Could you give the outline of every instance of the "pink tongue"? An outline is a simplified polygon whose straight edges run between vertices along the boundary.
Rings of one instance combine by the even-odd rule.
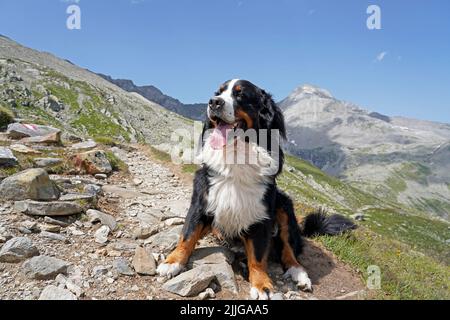
[[[226,124],[220,124],[213,132],[210,139],[210,144],[212,148],[218,150],[218,149],[222,149],[227,143],[228,132],[232,129],[232,125]]]

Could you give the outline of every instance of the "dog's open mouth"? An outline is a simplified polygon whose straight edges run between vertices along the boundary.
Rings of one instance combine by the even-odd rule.
[[[218,118],[212,120],[216,122],[216,126],[214,130],[210,139],[210,144],[212,148],[217,149],[221,149],[227,145],[229,141],[230,133],[234,133],[234,130],[239,129],[245,130],[245,121],[241,120],[238,120],[232,124],[226,122]]]

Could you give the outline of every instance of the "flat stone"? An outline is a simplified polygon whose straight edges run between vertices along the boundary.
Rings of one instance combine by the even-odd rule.
[[[223,263],[232,264],[234,261],[234,253],[230,250],[224,247],[205,247],[203,248],[198,248],[194,251],[189,260],[188,265],[195,267],[200,265],[209,264],[219,264]]]
[[[31,148],[21,144],[14,144],[9,147],[12,151],[14,151],[19,153],[28,154],[33,154],[38,155],[36,154],[41,154],[41,152],[37,150]]]
[[[86,141],[74,144],[70,147],[73,150],[87,150],[92,149],[97,147],[97,143],[95,141],[91,140],[88,140]]]
[[[44,231],[54,233],[59,233],[61,230],[61,226],[57,225],[47,224],[42,224],[40,227],[41,230]]]
[[[141,247],[137,247],[134,255],[132,264],[135,270],[138,274],[152,276],[156,274],[156,263],[154,259],[152,254],[149,253],[146,249]]]
[[[15,263],[23,261],[34,256],[39,255],[39,250],[34,246],[32,241],[28,238],[22,237],[16,237],[18,238],[13,238],[8,241],[4,244],[0,250],[0,262]]]
[[[28,199],[37,200],[49,201],[58,199],[60,195],[60,192],[55,183],[51,181],[47,172],[43,169],[29,169],[13,175],[3,180],[0,185],[0,197],[4,200],[24,200]]]
[[[50,216],[45,216],[44,218],[44,222],[46,222],[48,224],[56,225],[62,227],[67,227],[71,224],[68,222],[60,220],[65,218],[64,217],[62,218],[57,219],[49,217]]]
[[[22,269],[27,277],[34,279],[41,280],[50,280],[55,278],[59,274],[66,274],[69,263],[65,261],[56,258],[45,256],[38,256],[30,259],[24,262]]]
[[[58,165],[60,165],[63,161],[62,159],[58,158],[35,158],[34,161],[35,165],[40,168],[45,168],[52,167]]]
[[[0,167],[13,167],[18,165],[18,159],[17,159],[9,148],[1,147],[0,145]]]
[[[183,217],[183,218],[187,216],[187,213],[190,205],[189,201],[185,201],[177,200],[178,201],[173,201],[168,204],[169,209],[172,214],[177,217]]]
[[[150,243],[154,246],[159,248],[160,250],[165,252],[170,251],[175,248],[179,240],[180,236],[183,226],[175,226],[177,227],[172,227],[172,228],[159,233],[151,237],[145,241],[145,244]]]
[[[136,242],[127,240],[123,240],[125,241],[119,241],[112,243],[109,246],[108,244],[108,249],[113,250],[119,251],[123,251],[134,252],[137,247],[138,246]]]
[[[95,174],[95,175],[94,177],[99,180],[105,180],[109,177],[105,174]]]
[[[144,240],[149,238],[149,237],[158,233],[158,227],[139,227],[133,230],[133,239],[139,239]]]
[[[226,263],[219,263],[221,264],[216,264],[202,265],[205,267],[209,268],[210,272],[215,275],[216,278],[222,289],[224,289],[236,294],[238,293],[238,287],[236,281],[234,272],[230,264]]]
[[[197,295],[206,289],[209,285],[215,278],[215,275],[211,273],[210,269],[204,266],[200,266],[183,273],[174,278],[169,280],[163,285],[163,289],[169,292],[179,295],[183,297],[192,297]]]
[[[51,239],[49,240],[59,241],[65,243],[70,243],[70,242],[65,236],[51,232],[45,231],[40,231],[42,232],[38,235],[42,238]]]
[[[121,198],[127,199],[131,199],[143,197],[145,196],[144,194],[135,190],[127,189],[122,187],[111,185],[106,185],[102,187],[103,191],[107,193],[110,193]]]
[[[133,270],[130,266],[127,260],[123,258],[119,258],[113,261],[113,266],[118,273],[124,275],[128,276],[132,276],[135,274]]]
[[[56,132],[48,135],[42,136],[37,136],[24,138],[20,140],[21,143],[28,144],[44,144],[48,145],[53,144],[57,144],[57,145],[61,144],[61,134],[60,132]]]
[[[41,294],[39,298],[39,300],[44,300],[48,301],[55,300],[61,301],[62,300],[77,300],[77,298],[73,293],[68,290],[54,286],[55,285],[50,285],[46,287],[45,287]]]
[[[13,139],[19,139],[28,137],[32,137],[45,136],[55,133],[60,133],[60,130],[52,127],[33,124],[12,123],[14,124],[8,125],[7,132],[8,136]]]
[[[92,271],[92,276],[96,278],[100,277],[100,276],[108,274],[109,268],[105,266],[95,266]]]
[[[97,230],[94,235],[95,237],[95,242],[99,243],[100,244],[104,244],[108,242],[108,236],[110,232],[110,228],[108,226],[104,225],[97,229]]]
[[[170,218],[166,220],[165,219],[164,223],[167,227],[168,226],[183,225],[185,221],[185,219],[181,218]]]
[[[29,215],[40,216],[67,216],[82,213],[83,209],[80,205],[74,202],[63,201],[43,202],[28,200],[23,201],[16,201],[14,205],[14,209],[18,212]]]
[[[89,222],[93,224],[99,222],[103,225],[105,225],[109,227],[111,231],[115,231],[117,229],[118,225],[114,217],[110,215],[97,210],[89,209],[86,213],[89,219]]]

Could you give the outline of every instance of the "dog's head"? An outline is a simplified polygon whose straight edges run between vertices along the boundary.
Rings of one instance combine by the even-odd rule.
[[[280,109],[275,103],[269,93],[248,81],[244,80],[235,79],[226,82],[220,86],[218,90],[210,100],[207,109],[207,118],[204,129],[207,130],[214,129],[214,137],[211,141],[215,144],[215,148],[224,148],[228,140],[228,133],[235,131],[248,132],[250,129],[256,132],[257,139],[256,143],[260,146],[261,129],[265,129],[264,134],[268,135],[264,139],[265,144],[263,147],[270,152],[277,151],[282,158],[282,152],[280,147],[281,143],[277,143],[277,150],[272,150],[271,141],[272,136],[276,131],[278,138],[286,139],[286,132],[283,114]]]

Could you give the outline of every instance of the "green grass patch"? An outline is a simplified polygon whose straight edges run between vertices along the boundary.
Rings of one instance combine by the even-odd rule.
[[[194,164],[183,164],[182,167],[182,172],[185,173],[190,174],[194,174],[199,168],[199,166]]]
[[[124,162],[115,155],[114,154],[112,151],[105,151],[106,156],[111,165],[111,166],[114,171],[127,172],[128,172],[128,167],[125,162]]]
[[[163,151],[159,150],[152,146],[149,146],[149,149],[152,156],[156,159],[162,162],[171,162],[171,156],[167,153]]]
[[[408,246],[394,240],[386,238],[364,228],[350,234],[336,237],[319,237],[318,240],[329,250],[336,254],[339,259],[347,263],[360,272],[363,279],[367,283],[368,277],[367,268],[372,265],[380,267],[381,272],[381,290],[372,291],[378,299],[414,300],[429,299],[450,299],[450,269],[431,258],[416,252]]]
[[[113,138],[108,136],[94,136],[93,138],[96,143],[108,146],[113,147],[118,145],[116,141],[117,140]]]

